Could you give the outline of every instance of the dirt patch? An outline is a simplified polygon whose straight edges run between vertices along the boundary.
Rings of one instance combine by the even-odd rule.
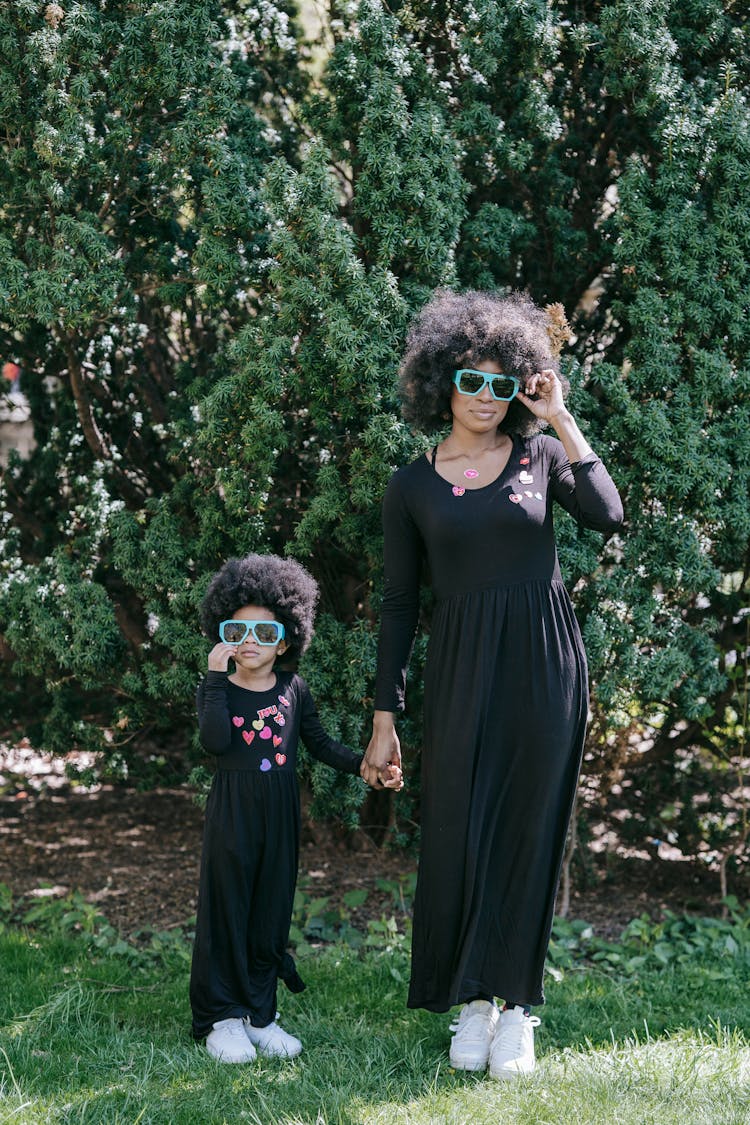
[[[190,923],[196,907],[203,815],[188,789],[159,789],[145,793],[109,785],[90,792],[78,791],[60,779],[56,787],[28,785],[28,778],[6,786],[0,801],[0,878],[17,896],[62,895],[77,889],[126,936],[144,929],[161,930]],[[628,920],[645,913],[658,918],[665,910],[706,914],[718,912],[718,879],[694,865],[659,860],[624,860],[610,856],[593,886],[572,892],[570,916],[590,921],[600,936],[617,937]],[[306,825],[300,859],[300,881],[311,895],[329,898],[331,907],[339,906],[346,891],[363,888],[368,892],[366,901],[351,917],[355,925],[366,926],[367,919],[394,912],[393,887],[417,867],[415,856],[380,848],[363,832],[344,838],[325,825]]]

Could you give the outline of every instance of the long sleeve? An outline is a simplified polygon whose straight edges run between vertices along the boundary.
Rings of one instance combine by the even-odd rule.
[[[554,451],[550,469],[550,489],[554,498],[581,526],[606,533],[612,533],[620,527],[623,519],[623,508],[616,486],[600,459],[593,453],[589,454],[580,461],[572,464],[568,461],[561,444],[549,440]]]
[[[208,671],[198,688],[196,700],[198,716],[200,740],[205,750],[211,754],[220,755],[228,753],[231,749],[231,730],[228,701],[228,677],[226,672]]]
[[[423,548],[422,539],[407,507],[398,472],[391,479],[385,493],[383,505],[384,555],[384,592],[381,610],[381,627],[379,636],[375,704],[375,710],[400,711],[404,709],[406,673],[413,645],[419,613],[419,588]]]
[[[358,774],[363,756],[329,736],[323,727],[307,684],[301,677],[297,677],[300,709],[300,735],[308,751],[313,757],[335,769],[352,774]]]

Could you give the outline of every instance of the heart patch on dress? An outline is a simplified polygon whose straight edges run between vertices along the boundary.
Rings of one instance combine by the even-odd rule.
[[[282,738],[279,736],[274,735],[273,738],[273,743],[274,747],[278,747],[282,742]]]
[[[277,713],[274,717],[274,721],[280,726],[284,726],[286,721],[285,717],[281,713]]]
[[[520,464],[523,465],[528,465],[530,462],[530,458],[527,456],[520,459]]]
[[[286,755],[282,753],[277,753],[275,756],[275,760],[279,766],[283,766],[286,761]]]
[[[272,732],[270,727],[264,726],[259,735],[261,739],[267,740],[272,737]]]
[[[257,731],[261,731],[265,725],[263,719],[255,719],[252,724],[253,728]]]
[[[264,757],[261,762],[259,767],[262,772],[268,772],[272,767],[271,761]]]
[[[289,700],[283,695],[278,695],[278,699],[281,704],[287,707],[291,705]]]
[[[250,745],[254,739],[255,735],[255,731],[242,730],[242,736],[246,743]]]
[[[453,486],[452,491],[454,495],[458,497],[463,496],[465,492],[465,488],[458,486]]]
[[[523,484],[529,484],[533,483],[533,475],[524,470],[519,473],[519,481]]]
[[[241,727],[244,723],[244,718],[240,716],[232,716],[232,722],[235,727]]]
[[[511,502],[516,504],[520,503],[523,499],[521,495],[517,494],[510,494],[509,498]]]

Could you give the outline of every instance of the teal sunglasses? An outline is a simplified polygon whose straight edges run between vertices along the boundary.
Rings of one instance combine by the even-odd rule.
[[[284,625],[276,621],[260,621],[228,619],[220,623],[219,634],[221,641],[227,644],[238,645],[243,643],[251,633],[253,637],[259,646],[272,646],[277,644],[284,638],[285,632]]]
[[[511,401],[516,395],[520,386],[520,380],[512,375],[487,373],[471,369],[460,369],[455,372],[453,382],[460,394],[471,396],[479,395],[485,386],[489,386],[490,392],[493,398],[498,401]]]

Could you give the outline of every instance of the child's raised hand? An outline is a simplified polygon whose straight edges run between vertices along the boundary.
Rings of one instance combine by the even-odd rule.
[[[228,671],[228,665],[229,659],[233,657],[235,652],[236,646],[227,644],[223,642],[219,642],[213,647],[208,656],[208,670],[215,671],[224,672]]]

